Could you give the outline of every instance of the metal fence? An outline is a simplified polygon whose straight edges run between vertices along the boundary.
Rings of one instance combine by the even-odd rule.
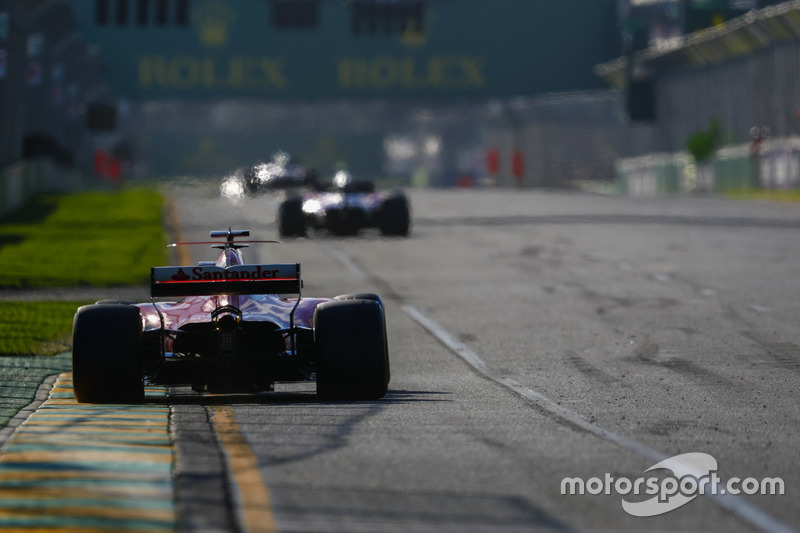
[[[324,174],[341,161],[362,177],[384,179],[421,186],[446,187],[457,185],[539,186],[558,187],[580,180],[613,180],[618,145],[619,117],[619,98],[612,90],[476,102],[341,101],[294,104],[241,101],[208,105],[189,102],[146,102],[138,114],[141,128],[134,141],[149,162],[148,173],[158,175],[192,174],[217,176],[237,166],[270,157],[274,150],[285,150]],[[486,163],[489,153],[497,154],[496,170]]]
[[[478,185],[531,187],[563,187],[584,180],[613,180],[614,164],[618,151],[620,112],[618,95],[612,91],[585,92],[520,98],[456,106],[432,106],[417,111],[407,125],[407,138],[411,143],[411,149],[406,151],[416,174],[422,174],[421,183],[433,186]],[[398,166],[408,171],[408,164]]]
[[[800,134],[800,121],[797,114],[800,108],[797,96],[800,92],[800,43],[783,43],[770,49],[702,69],[685,68],[681,71],[659,78],[656,83],[657,121],[648,140],[641,137],[642,129],[632,129],[627,138],[626,155],[640,155],[645,152],[670,152],[684,149],[688,136],[695,131],[706,128],[711,117],[719,117],[722,123],[725,140],[732,144],[750,141],[750,129],[756,126],[767,126],[775,138]]]
[[[632,125],[621,130],[620,158],[617,164],[617,175],[622,189],[641,194],[674,191],[709,190],[722,191],[737,188],[795,188],[800,180],[798,141],[800,132],[800,41],[786,41],[756,52],[700,68],[683,67],[656,78],[656,122],[652,125]],[[710,164],[714,181],[706,186],[697,185],[695,166],[686,153],[687,139],[695,132],[707,129],[712,118],[718,118],[722,126],[721,145]],[[754,131],[769,132],[766,141],[755,143],[753,135]]]
[[[610,91],[561,94],[513,101],[509,104],[505,121],[488,122],[486,144],[500,146],[507,164],[503,166],[497,180],[501,185],[516,184],[526,187],[561,187],[584,181],[600,181],[614,179],[614,162],[618,153],[620,114],[619,99],[617,93]],[[523,160],[522,172],[514,173],[510,165],[512,154],[518,149]]]
[[[32,195],[41,190],[65,190],[75,187],[81,175],[91,175],[92,149],[96,139],[84,126],[83,111],[87,103],[106,95],[101,64],[95,52],[77,32],[70,3],[62,0],[0,0],[0,215],[18,208]]]

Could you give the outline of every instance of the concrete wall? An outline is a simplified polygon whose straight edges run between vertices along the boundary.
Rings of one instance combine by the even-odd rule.
[[[91,185],[80,173],[61,169],[48,160],[33,160],[35,161],[20,162],[0,169],[0,219],[24,207],[29,200],[36,194],[50,192],[66,192],[78,190]]]
[[[710,162],[698,166],[686,152],[663,153],[619,159],[616,165],[616,181],[619,192],[639,196],[675,193],[696,193],[711,192],[720,193],[760,188],[769,189],[791,189],[800,186],[800,137],[789,137],[780,139],[771,139],[764,142],[757,157],[751,156],[751,143],[745,143],[724,147],[717,152]]]

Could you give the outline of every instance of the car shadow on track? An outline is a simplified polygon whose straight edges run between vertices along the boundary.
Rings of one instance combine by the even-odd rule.
[[[422,402],[448,402],[453,400],[449,398],[451,392],[435,391],[417,391],[401,389],[390,389],[384,398],[371,401],[330,401],[318,399],[313,389],[298,391],[285,391],[263,392],[251,394],[234,393],[230,394],[219,394],[197,393],[185,387],[173,387],[166,398],[167,403],[175,405],[225,405],[258,404],[340,404],[344,405],[351,404],[379,405],[384,404],[400,404]],[[164,398],[151,398],[147,397],[144,403],[164,403]]]

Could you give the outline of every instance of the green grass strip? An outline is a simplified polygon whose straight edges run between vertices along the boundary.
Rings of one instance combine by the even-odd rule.
[[[52,355],[71,350],[71,336],[73,317],[78,307],[93,302],[55,301],[40,301],[22,302],[0,301],[0,331],[4,332],[0,338],[0,356],[41,355]]]
[[[131,285],[148,283],[150,267],[167,263],[166,237],[163,227],[164,200],[157,190],[146,188],[131,188],[112,192],[90,192],[66,195],[41,195],[19,213],[0,222],[0,288],[11,289]],[[50,355],[70,350],[73,315],[77,308],[90,301],[0,301],[0,356]]]
[[[754,190],[731,191],[723,193],[725,197],[738,200],[757,200],[772,201],[800,203],[800,189],[781,190],[759,189]]]
[[[43,195],[36,198],[32,204],[14,217],[0,222],[0,288],[36,288],[82,286],[109,286],[143,284],[149,281],[150,266],[165,264],[167,257],[167,241],[163,226],[164,198],[154,189],[134,188],[112,192],[93,192],[70,195]]]

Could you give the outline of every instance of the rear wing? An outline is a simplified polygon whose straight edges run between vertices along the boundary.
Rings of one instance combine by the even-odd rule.
[[[288,263],[286,264],[250,264],[225,267],[202,265],[198,266],[162,267],[152,267],[151,272],[151,297],[170,297],[227,294],[300,294],[302,286],[299,263]]]

